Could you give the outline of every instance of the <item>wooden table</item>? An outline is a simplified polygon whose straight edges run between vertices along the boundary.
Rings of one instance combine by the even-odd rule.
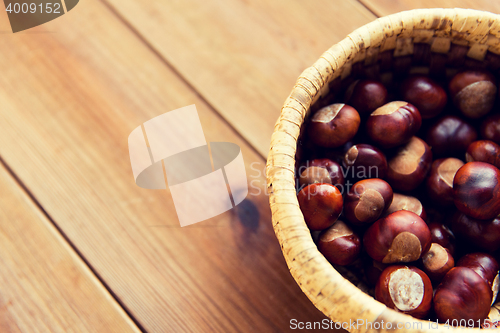
[[[87,0],[60,18],[27,31],[12,34],[3,5],[0,14],[0,332],[277,332],[290,331],[290,321],[320,321],[325,318],[305,297],[289,273],[272,230],[265,187],[264,166],[273,127],[283,103],[299,74],[326,50],[356,28],[380,16],[407,9],[429,7],[466,7],[500,12],[500,6],[491,0],[461,1],[433,0],[281,0],[229,1],[171,0],[167,1]],[[203,222],[181,229],[169,190],[145,190],[133,183],[126,138],[134,128],[157,115],[195,103],[208,141],[236,142],[242,150],[250,186],[249,198],[237,208]]]

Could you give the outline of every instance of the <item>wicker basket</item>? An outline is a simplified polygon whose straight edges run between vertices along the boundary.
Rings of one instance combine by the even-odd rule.
[[[297,201],[295,182],[295,162],[296,148],[302,125],[314,103],[319,102],[344,79],[364,70],[382,72],[388,63],[414,65],[418,63],[439,71],[447,66],[452,67],[475,66],[484,67],[497,72],[500,67],[500,16],[482,11],[459,9],[422,9],[403,12],[378,19],[354,31],[343,40],[326,51],[314,65],[304,71],[298,79],[290,95],[285,102],[273,133],[266,168],[268,188],[274,229],[291,273],[303,291],[319,310],[334,321],[346,325],[350,322],[363,320],[366,325],[343,327],[352,332],[379,331],[390,331],[388,323],[394,328],[406,323],[402,331],[415,332],[438,332],[451,330],[444,325],[431,326],[429,321],[421,321],[388,308],[360,290],[334,269],[318,250],[305,223]],[[454,331],[472,332],[470,328],[453,328]],[[383,59],[388,54],[391,59]],[[422,52],[422,45],[426,46]]]

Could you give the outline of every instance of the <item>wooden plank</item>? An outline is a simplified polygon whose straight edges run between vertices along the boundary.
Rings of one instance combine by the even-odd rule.
[[[55,227],[34,204],[28,196],[8,173],[2,164],[0,166],[0,240],[0,331],[7,332],[139,332],[136,326],[82,260],[64,239]]]
[[[377,15],[380,16],[384,16],[406,10],[425,8],[466,8],[489,11],[495,13],[500,13],[500,3],[496,1],[484,0],[358,0]]]
[[[129,0],[105,0],[155,49],[240,133],[259,151],[262,156],[267,156],[272,132],[282,106],[300,73],[315,62],[323,52],[358,27],[373,20],[375,16],[355,0],[316,0],[312,2],[298,0],[258,1],[229,1],[225,0],[205,1],[197,0],[175,1],[153,1],[141,2]]]
[[[277,241],[272,230],[264,177],[264,160],[253,150],[159,58],[99,1],[87,0],[64,16],[25,33],[5,34],[0,39],[0,73],[0,154],[124,306],[147,332],[182,332],[287,331],[291,320],[319,321],[325,318],[306,298],[288,272]],[[143,190],[134,184],[128,153],[127,137],[134,128],[157,115],[191,104],[197,106],[207,141],[232,141],[241,147],[251,187],[249,197],[234,210],[193,226],[180,228],[169,191]]]

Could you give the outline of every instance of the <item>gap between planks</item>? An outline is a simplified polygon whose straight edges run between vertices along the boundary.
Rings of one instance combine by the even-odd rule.
[[[372,14],[376,17],[379,18],[382,16],[378,14],[375,11],[360,0],[356,0],[356,1]]]
[[[100,282],[102,286],[117,303],[128,317],[141,332],[148,333],[139,322],[131,313],[121,300],[105,282],[92,266],[68,238],[55,222],[48,212],[42,207],[40,203],[12,169],[4,160],[0,155],[0,166],[3,166],[9,175],[20,188],[21,192],[27,196],[31,202],[40,212],[54,227],[58,232],[67,244],[90,270],[96,279]]]
[[[194,87],[188,79],[184,76],[149,42],[144,37],[129,21],[118,12],[112,4],[105,0],[100,0],[119,21],[123,23],[125,27],[129,29],[162,63],[178,77],[180,81],[184,83],[202,102],[206,104],[211,111],[241,139],[246,145],[265,161],[267,160],[267,157],[260,153],[258,149],[245,138],[217,109]]]

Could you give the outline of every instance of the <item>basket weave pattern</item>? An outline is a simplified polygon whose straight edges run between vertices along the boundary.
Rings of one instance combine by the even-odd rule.
[[[267,183],[274,229],[291,273],[303,291],[319,310],[336,322],[346,322],[360,320],[371,323],[392,322],[395,328],[397,323],[422,322],[422,327],[414,326],[402,330],[410,332],[449,332],[450,329],[440,324],[438,329],[430,329],[428,321],[421,321],[388,308],[360,290],[336,271],[317,249],[298,205],[295,183],[295,158],[297,142],[304,120],[308,115],[314,102],[327,95],[333,81],[343,79],[350,75],[354,65],[369,66],[378,63],[380,52],[391,51],[394,58],[414,55],[414,44],[421,43],[429,45],[431,54],[447,55],[457,45],[466,50],[462,56],[479,64],[500,54],[500,16],[486,12],[463,9],[422,9],[403,12],[378,19],[356,30],[324,53],[316,63],[301,74],[283,107],[273,133],[266,167]],[[363,326],[350,331],[362,332],[371,331],[370,327]],[[472,332],[466,328],[457,328],[452,331]]]

